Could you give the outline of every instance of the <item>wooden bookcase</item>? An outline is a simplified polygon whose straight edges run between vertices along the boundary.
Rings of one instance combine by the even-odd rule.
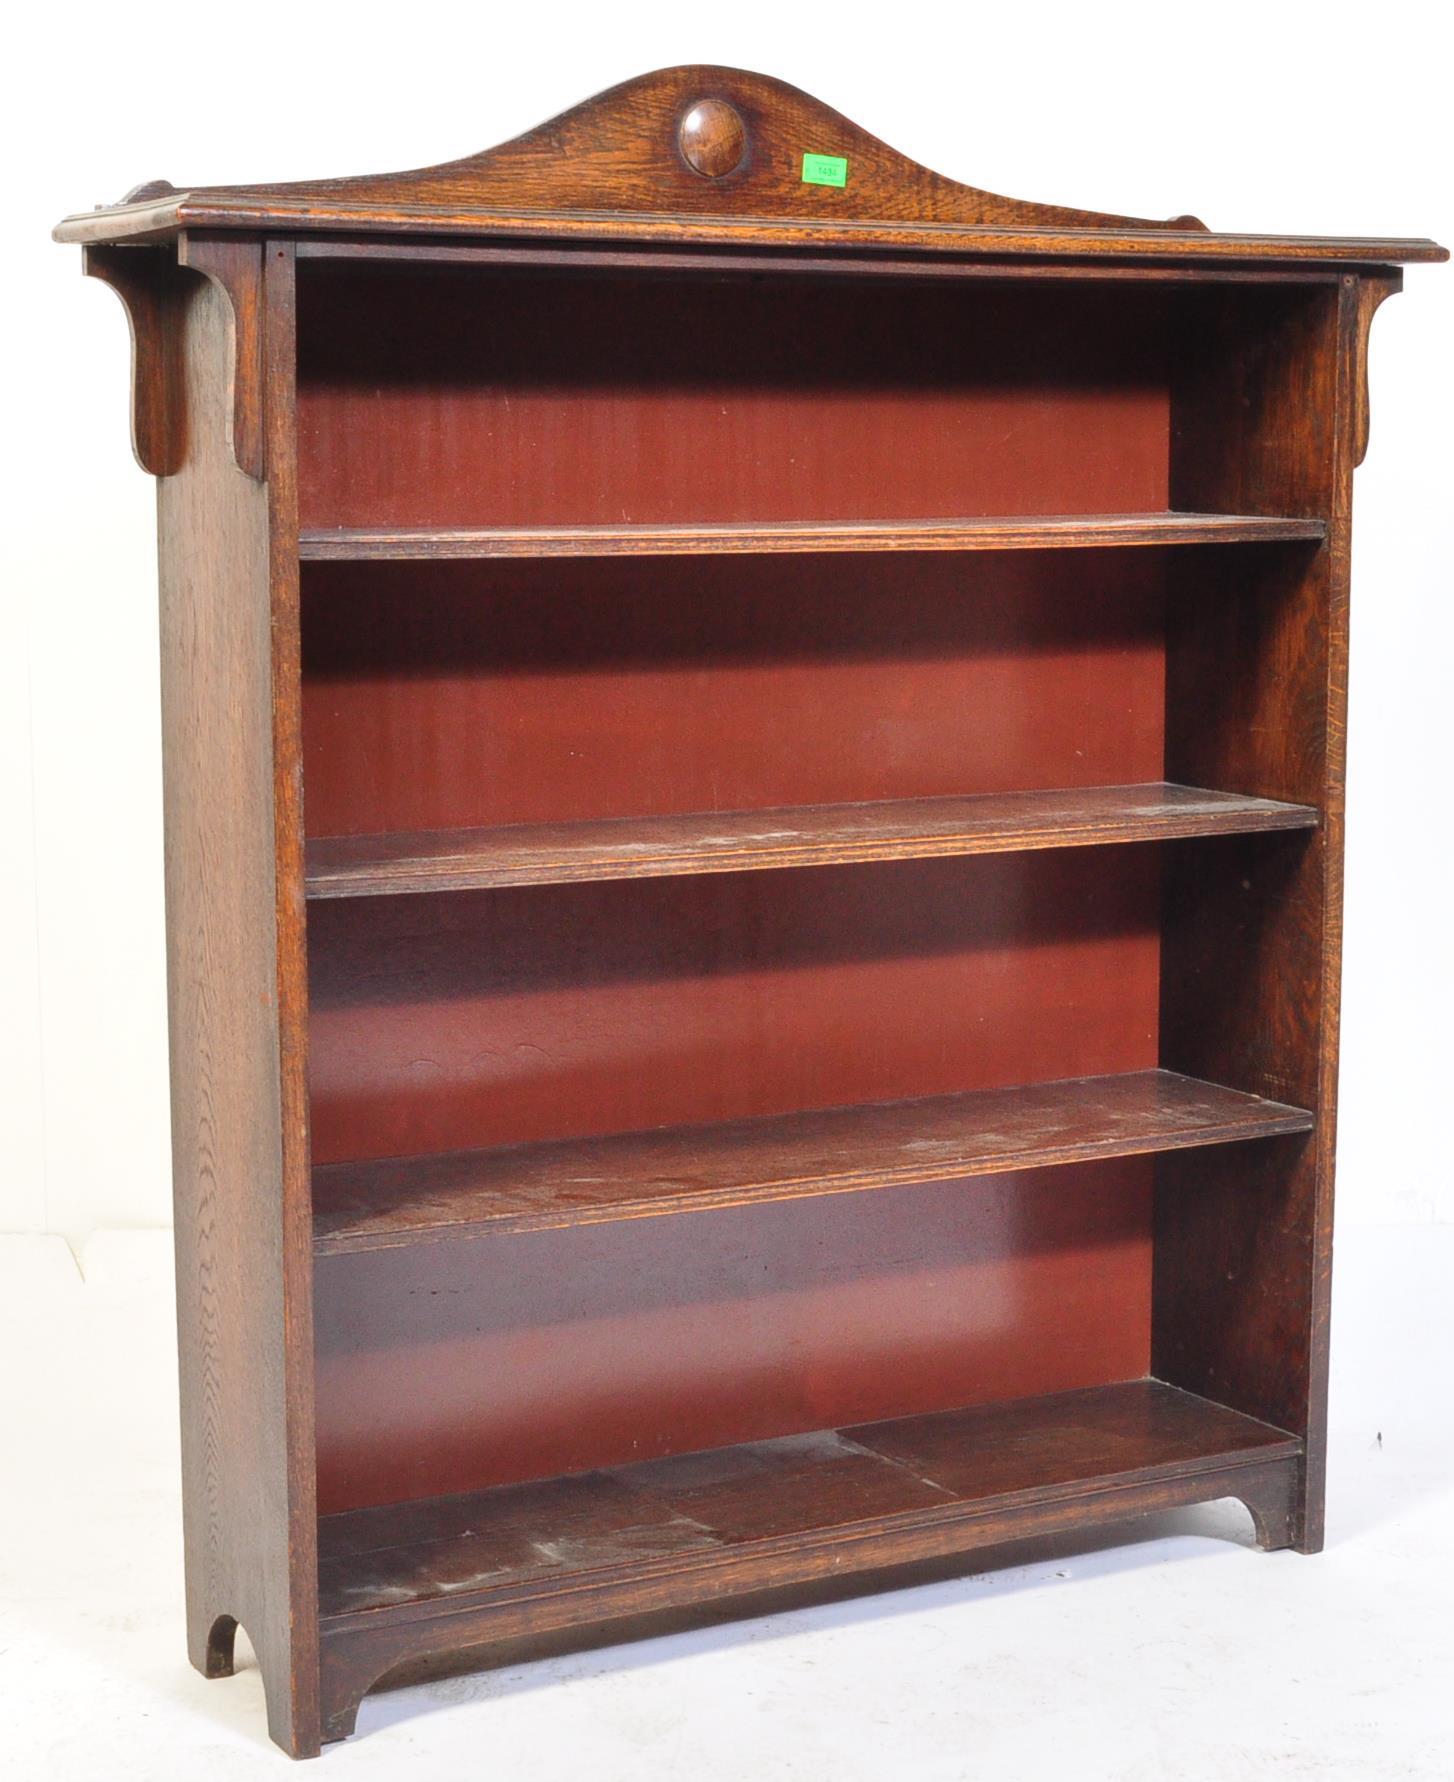
[[[258,1651],[276,1740],[297,1756],[349,1731],[364,1691],[419,1664],[727,1602],[758,1607],[832,1579],[1228,1495],[1247,1503],[1264,1546],[1320,1546],[1337,1030],[1351,474],[1367,443],[1367,329],[1404,263],[1447,257],[1429,241],[1259,238],[1009,201],[930,174],[791,87],[702,66],[634,80],[487,154],[423,172],[294,186],[141,190],[57,229],[124,298],[134,331],[136,452],[158,479],[177,1249],[190,1651],[209,1676],[227,1673],[239,1622]]]

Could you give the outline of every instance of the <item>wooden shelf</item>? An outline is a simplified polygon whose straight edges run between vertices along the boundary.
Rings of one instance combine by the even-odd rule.
[[[630,525],[462,529],[378,528],[303,529],[298,549],[303,560],[473,559],[554,556],[576,557],[894,551],[955,551],[1247,543],[1322,540],[1326,522],[1312,518],[1157,512],[1125,514],[943,518],[889,522],[794,522],[722,525]]]
[[[1099,1501],[1102,1515],[1131,1514],[1150,1505],[1139,1493],[1161,1492],[1172,1502],[1178,1483],[1199,1481],[1189,1496],[1236,1495],[1240,1472],[1265,1476],[1271,1465],[1295,1466],[1303,1445],[1292,1435],[1157,1381],[1145,1380],[765,1441],[462,1495],[324,1516],[319,1533],[320,1611],[333,1631],[438,1615],[488,1615],[495,1631],[519,1616],[522,1630],[601,1619],[639,1604],[648,1580],[655,1608],[711,1597],[714,1573],[724,1594],[823,1574],[825,1553],[836,1571],[951,1553],[1022,1532],[1055,1528],[1067,1505]]]
[[[844,804],[318,839],[306,844],[306,885],[309,898],[335,898],[780,868],[1131,842],[1316,827],[1319,813],[1311,807],[1157,782],[1140,785],[945,797]]]
[[[1351,488],[1369,439],[1368,332],[1403,262],[1447,258],[1427,240],[1255,237],[1020,200],[941,178],[795,88],[745,71],[689,65],[630,80],[491,150],[402,174],[180,191],[159,180],[59,228],[129,313],[135,455],[158,479],[172,1120],[188,1651],[208,1677],[231,1674],[239,1625],[255,1650],[273,1736],[295,1758],[351,1733],[361,1697],[381,1682],[690,1622],[909,1581],[896,1569],[1040,1536],[1072,1541],[1175,1506],[1239,1497],[1265,1549],[1322,1546],[1342,883],[1318,826],[1344,804]]]
[[[529,1231],[682,1213],[1187,1148],[1308,1131],[1314,1123],[1312,1113],[1167,1071],[1149,1070],[918,1099],[832,1108],[757,1119],[366,1162],[314,1167],[314,1248],[319,1255],[379,1249],[458,1236]]]

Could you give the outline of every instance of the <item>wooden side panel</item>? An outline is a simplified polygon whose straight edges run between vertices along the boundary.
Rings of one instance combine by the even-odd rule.
[[[270,261],[266,287],[274,484],[266,488],[234,468],[227,441],[232,327],[227,298],[213,282],[180,273],[187,451],[182,469],[158,484],[172,1108],[189,1646],[194,1663],[212,1677],[230,1672],[234,1629],[241,1622],[260,1660],[273,1736],[297,1756],[318,1750],[315,1499],[313,1482],[310,1237],[303,1093],[302,890],[298,826],[296,576],[285,537],[291,510],[291,257]]]
[[[1161,1378],[1303,1435],[1307,1451],[1296,1543],[1309,1552],[1321,1545],[1340,945],[1350,488],[1356,410],[1356,280],[1323,292],[1207,293],[1174,403],[1172,503],[1238,504],[1245,511],[1322,515],[1330,526],[1326,545],[1267,554],[1235,589],[1217,585],[1190,559],[1178,565],[1168,606],[1167,777],[1206,775],[1219,788],[1318,805],[1324,818],[1317,832],[1179,849],[1168,862],[1162,1007],[1162,1064],[1315,1110],[1317,1131],[1243,1159],[1207,1154],[1158,1160],[1154,1369]]]

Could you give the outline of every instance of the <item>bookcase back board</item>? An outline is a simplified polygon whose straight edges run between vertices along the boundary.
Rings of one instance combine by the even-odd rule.
[[[1367,327],[1405,262],[1444,258],[1432,243],[1241,236],[1008,200],[930,174],[793,88],[741,71],[683,67],[625,84],[500,149],[421,173],[268,188],[146,189],[57,229],[124,298],[133,324],[137,455],[160,479],[174,1111],[190,1652],[224,1675],[239,1622],[260,1654],[274,1737],[299,1756],[348,1731],[365,1690],[417,1663],[733,1600],[1216,1496],[1242,1497],[1265,1545],[1320,1545],[1331,1205],[1350,475],[1368,440]]]

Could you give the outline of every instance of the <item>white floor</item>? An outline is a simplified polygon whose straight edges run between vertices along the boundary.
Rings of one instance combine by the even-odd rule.
[[[1254,1551],[1245,1513],[1223,1504],[1140,1525],[1126,1546],[1042,1548],[993,1573],[366,1698],[355,1740],[327,1748],[318,1774],[347,1778],[616,1781],[874,1777],[1076,1782],[1370,1782],[1454,1779],[1454,1404],[1448,1368],[1454,1349],[1454,1227],[1350,1231],[1339,1247],[1328,1551],[1316,1559]],[[208,1684],[187,1666],[183,1645],[169,1237],[118,1232],[93,1240],[80,1271],[59,1239],[0,1238],[0,1749],[16,1782],[200,1782],[280,1775],[286,1762],[267,1742],[257,1670]]]

